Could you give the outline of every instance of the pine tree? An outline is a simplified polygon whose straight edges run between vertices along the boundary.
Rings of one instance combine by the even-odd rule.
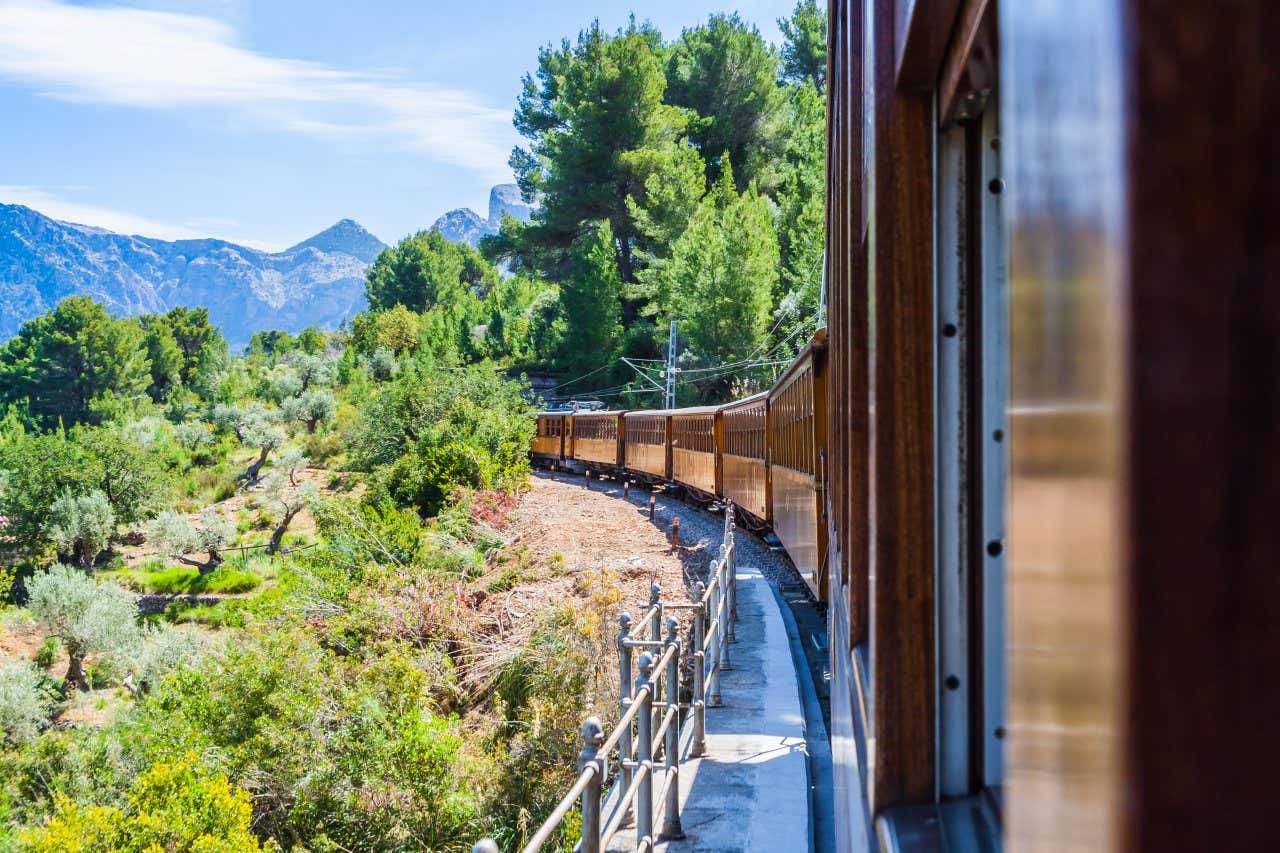
[[[64,299],[53,311],[30,321],[0,351],[0,402],[29,401],[30,417],[41,425],[51,427],[61,422],[67,426],[83,422],[99,422],[112,406],[129,405],[143,396],[152,379],[141,327],[136,321],[112,319],[104,307],[87,295]]]
[[[513,151],[511,164],[525,198],[541,202],[532,224],[504,229],[508,253],[525,256],[540,271],[557,280],[570,260],[570,246],[601,220],[608,220],[615,240],[619,274],[626,283],[636,280],[632,245],[637,234],[626,199],[639,191],[644,175],[633,172],[635,161],[626,155],[646,149],[672,147],[687,123],[687,114],[664,103],[665,80],[659,59],[660,37],[653,29],[635,24],[611,37],[594,21],[572,47],[566,39],[558,49],[545,48],[540,54],[537,77],[526,76],[515,118],[516,128],[531,144]]]
[[[699,118],[690,124],[690,136],[708,164],[708,179],[716,180],[725,168],[724,153],[742,188],[754,183],[759,187],[770,190],[779,183],[778,160],[785,134],[785,95],[778,84],[779,64],[776,50],[763,39],[758,30],[735,15],[713,15],[706,25],[685,30],[669,51],[666,70],[669,103],[694,110]]]
[[[769,203],[752,187],[740,195],[734,189],[732,169],[727,168],[695,213],[683,235],[676,241],[666,272],[679,325],[694,357],[709,366],[743,363],[760,355],[766,342],[771,295],[778,266],[778,247]],[[726,394],[732,376],[715,376],[700,385],[700,396],[707,401]]]
[[[788,340],[788,346],[778,354],[785,359],[807,344],[807,336],[797,329],[801,324],[813,329],[821,294],[825,215],[825,102],[820,93],[808,82],[794,87],[790,107],[792,113],[791,130],[785,156],[785,179],[779,194],[779,228],[780,268],[775,303],[778,341]]]
[[[566,372],[575,373],[610,364],[616,357],[621,338],[620,309],[621,281],[616,261],[614,234],[607,220],[596,224],[594,228],[573,244],[568,274],[561,288],[562,311],[576,332],[564,341],[560,362]]]
[[[782,79],[786,82],[795,84],[810,83],[823,92],[826,84],[827,40],[827,12],[813,0],[798,0],[791,17],[777,20],[784,37],[782,52]]]

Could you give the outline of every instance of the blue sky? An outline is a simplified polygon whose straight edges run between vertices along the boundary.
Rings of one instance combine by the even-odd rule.
[[[533,69],[539,46],[575,34],[595,16],[610,30],[623,25],[634,7],[670,38],[716,11],[738,11],[775,44],[780,38],[775,19],[788,14],[795,0],[647,0],[643,3],[577,3],[560,0],[441,2],[431,0],[118,0],[109,3],[48,0],[0,0],[0,202],[27,204],[53,216],[117,230],[167,238],[215,236],[272,249],[288,247],[342,218],[355,218],[388,243],[427,225],[447,209],[467,205],[484,214],[490,185],[512,180],[505,160],[518,138],[510,122],[522,74]]]

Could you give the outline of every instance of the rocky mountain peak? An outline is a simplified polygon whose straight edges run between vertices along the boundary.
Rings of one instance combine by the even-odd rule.
[[[313,248],[326,253],[337,253],[349,255],[367,263],[372,263],[387,246],[370,232],[352,219],[343,219],[332,226],[286,250],[286,255],[306,248]]]

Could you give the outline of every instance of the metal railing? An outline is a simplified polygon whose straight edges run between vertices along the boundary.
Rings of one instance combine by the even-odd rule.
[[[634,635],[632,618],[623,612],[617,642],[619,658],[619,721],[606,738],[598,717],[588,717],[583,724],[578,778],[523,849],[523,853],[537,853],[551,840],[576,804],[581,810],[581,839],[574,849],[580,853],[601,853],[634,818],[636,851],[652,851],[657,841],[684,838],[680,819],[679,788],[680,762],[706,754],[706,708],[721,705],[720,674],[732,668],[729,648],[737,615],[734,507],[726,507],[723,542],[706,584],[697,583],[695,601],[664,603],[658,583],[652,584],[649,603]],[[680,621],[669,612],[693,610],[691,647],[686,649],[680,639]],[[473,853],[498,853],[497,845],[487,838],[474,846]],[[682,725],[692,725],[687,751],[682,754]],[[691,661],[692,683],[685,677],[682,659]],[[660,833],[655,836],[654,825],[661,819]],[[639,674],[633,679],[633,662]]]

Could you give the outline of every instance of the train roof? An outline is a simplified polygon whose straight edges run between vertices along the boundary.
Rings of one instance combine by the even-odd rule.
[[[589,411],[570,412],[575,418],[579,418],[601,416],[618,416],[626,413],[627,410],[593,410]]]
[[[668,416],[713,414],[719,410],[720,406],[700,406],[696,407],[688,407],[672,409],[658,409],[636,410],[626,411],[624,414],[628,416],[633,415],[647,415]]]
[[[718,407],[721,411],[747,405],[751,405],[766,399],[770,395],[770,390],[765,390],[741,399],[725,403]]]

